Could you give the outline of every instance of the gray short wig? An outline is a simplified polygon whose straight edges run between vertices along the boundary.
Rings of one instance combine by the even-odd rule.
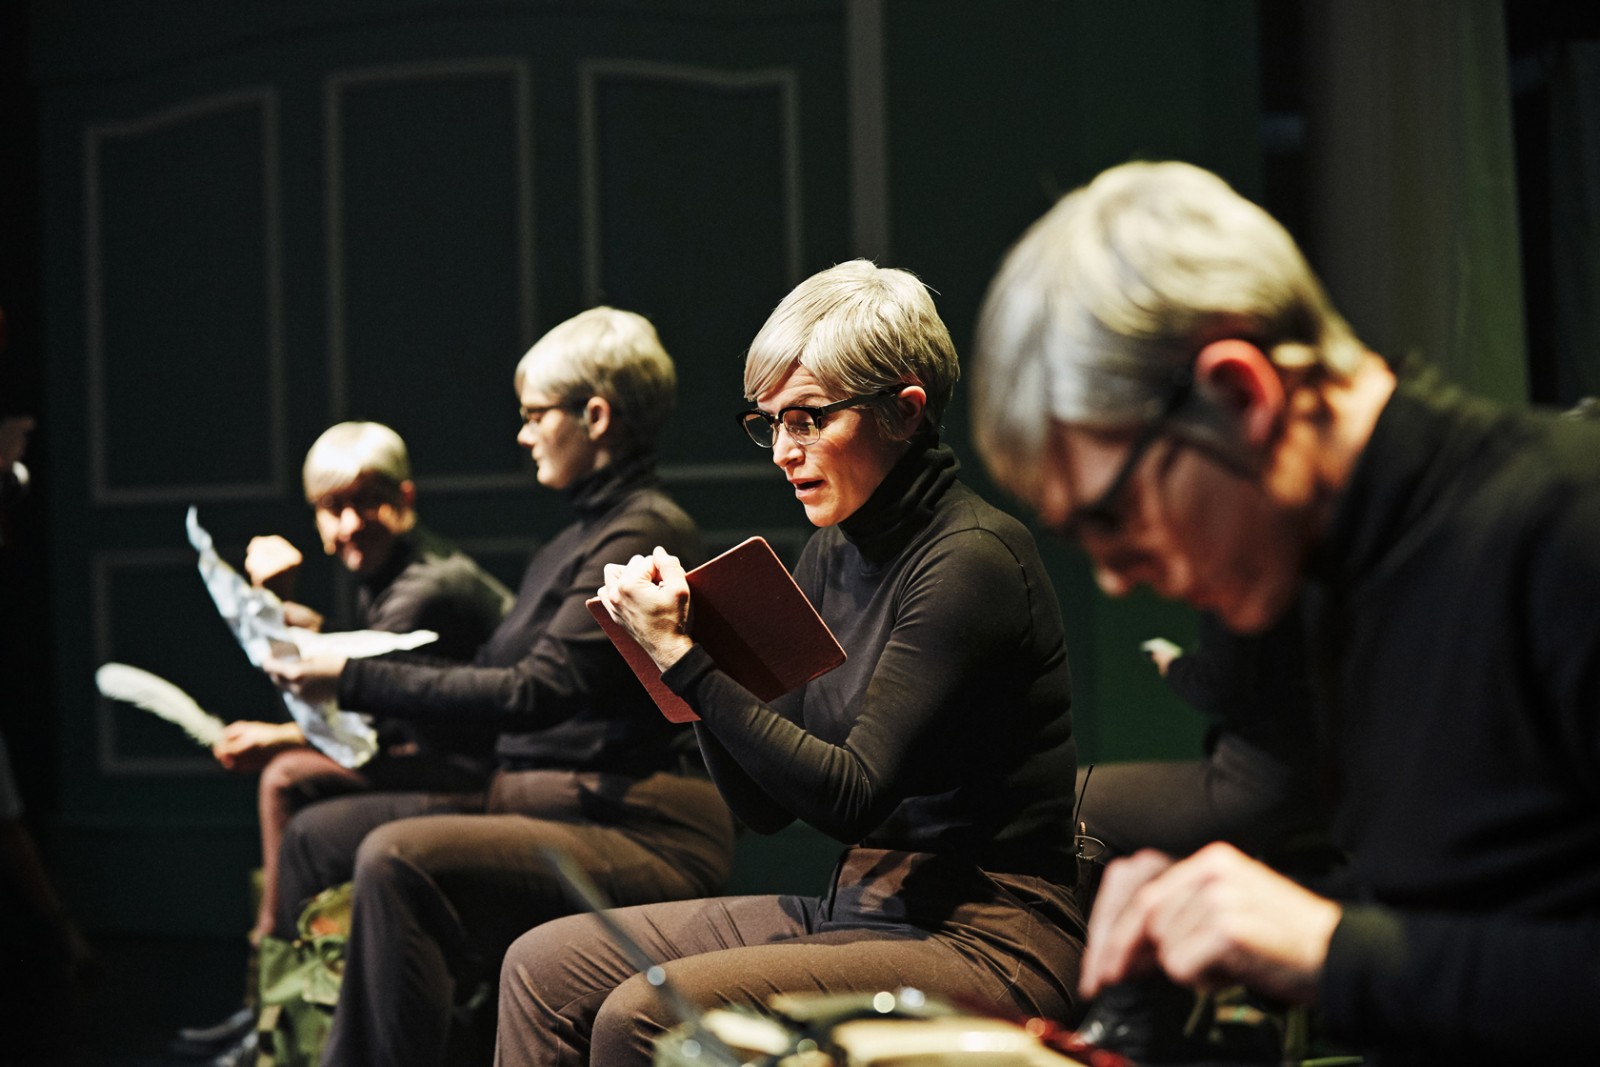
[[[1209,172],[1190,164],[1128,163],[1111,169],[1062,199],[1028,229],[1005,258],[979,312],[973,409],[977,447],[997,480],[1025,499],[1033,499],[1051,421],[1102,428],[1138,425],[1205,344],[1231,336],[1251,341],[1281,367],[1318,367],[1341,378],[1355,368],[1365,349],[1335,309],[1289,233],[1273,218]]]
[[[619,431],[620,439],[637,448],[652,448],[674,405],[677,383],[675,365],[663,346],[652,323],[637,313],[601,306],[580,313],[552,328],[527,351],[516,367],[514,382],[519,395],[526,385],[564,401],[583,402],[593,395],[605,398],[611,406],[613,426]]]
[[[360,475],[368,473],[381,475],[396,488],[411,479],[411,468],[405,443],[392,428],[376,422],[349,421],[337,424],[324,431],[311,446],[305,458],[302,471],[306,501],[313,503],[330,493],[350,486]]]
[[[749,346],[744,373],[744,395],[752,401],[783,381],[797,365],[805,368],[824,389],[843,397],[870,393],[901,383],[921,384],[927,394],[927,420],[936,429],[950,400],[960,373],[954,345],[925,285],[911,273],[858,259],[839,264],[803,280],[774,310]],[[876,410],[881,426],[889,430],[890,400]]]

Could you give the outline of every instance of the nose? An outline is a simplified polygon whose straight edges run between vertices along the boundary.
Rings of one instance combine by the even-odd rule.
[[[774,428],[774,437],[772,447],[772,458],[774,463],[782,468],[787,468],[798,462],[804,456],[804,450],[787,431],[783,424],[779,423]]]
[[[1143,584],[1165,600],[1188,601],[1195,588],[1196,575],[1190,560],[1170,546],[1121,546],[1098,551],[1085,540],[1085,548],[1090,552],[1096,584],[1108,596],[1122,598]]]
[[[517,443],[526,448],[531,448],[533,443],[534,425],[533,421],[525,421],[520,428],[516,436]]]
[[[1109,597],[1118,598],[1128,595],[1137,584],[1125,574],[1114,567],[1096,562],[1093,569],[1096,583],[1100,590]]]
[[[339,514],[338,518],[340,535],[347,537],[353,534],[363,526],[363,519],[361,514],[354,506],[346,506]]]
[[[1154,554],[1131,545],[1117,537],[1101,537],[1088,530],[1081,535],[1082,548],[1089,555],[1096,584],[1107,596],[1118,598],[1128,595],[1140,584],[1148,585],[1158,593],[1165,595],[1166,574],[1159,558]]]

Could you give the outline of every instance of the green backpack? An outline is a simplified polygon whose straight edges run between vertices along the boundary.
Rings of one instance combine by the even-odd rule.
[[[308,903],[297,923],[299,936],[293,942],[264,936],[259,947],[258,995],[259,1001],[257,1067],[315,1067],[328,1034],[343,977],[345,945],[349,934],[352,886],[348,883],[323,890]]]

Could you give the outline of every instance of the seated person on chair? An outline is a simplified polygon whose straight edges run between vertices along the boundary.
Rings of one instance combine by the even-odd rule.
[[[780,303],[752,343],[745,363],[743,430],[780,470],[817,531],[798,559],[795,578],[849,655],[846,663],[766,705],[728,677],[684,631],[693,606],[682,561],[661,547],[607,570],[602,599],[662,669],[662,680],[700,715],[694,729],[712,777],[744,825],[770,834],[800,819],[844,844],[842,856],[825,894],[721,898],[620,909],[611,914],[658,960],[670,981],[699,1005],[763,1005],[774,993],[835,994],[913,987],[1018,1014],[1071,1015],[1084,929],[1075,898],[1076,861],[1070,820],[1075,759],[1067,655],[1059,605],[1028,531],[961,483],[952,449],[940,443],[940,422],[959,374],[955,350],[925,286],[912,275],[857,259],[806,279]],[[592,916],[583,914],[535,928],[510,948],[502,972],[497,1061],[503,1066],[589,1063],[599,1067],[648,1067],[655,1039],[676,1021]]]
[[[341,708],[425,722],[483,722],[498,726],[497,769],[480,803],[434,793],[385,793],[332,799],[304,810],[291,822],[282,848],[277,937],[293,937],[299,906],[324,886],[354,880],[354,903],[344,979],[323,1060],[328,1065],[439,1064],[453,1046],[452,1009],[459,996],[496,977],[504,948],[525,929],[572,909],[540,846],[567,851],[614,900],[633,903],[702,896],[723,885],[732,862],[733,821],[694,755],[691,731],[668,723],[585,606],[610,565],[665,544],[696,561],[702,552],[696,525],[658,486],[655,443],[675,399],[676,371],[649,321],[631,312],[595,307],[553,328],[524,355],[514,377],[523,415],[517,442],[532,453],[540,485],[564,493],[576,519],[533,555],[510,613],[469,665],[449,665],[409,652],[346,662],[338,657],[266,664],[275,679],[309,699],[335,696]]]
[[[373,422],[344,422],[327,429],[310,447],[303,464],[303,483],[323,549],[357,578],[357,615],[361,628],[400,633],[426,628],[440,635],[429,651],[456,660],[469,659],[497,626],[510,602],[510,591],[458,549],[419,525],[407,446],[392,428]],[[225,768],[238,773],[260,773],[257,805],[262,859],[260,900],[249,938],[253,946],[271,932],[277,910],[278,854],[284,828],[293,813],[315,800],[377,788],[482,791],[492,766],[492,731],[437,728],[424,732],[401,720],[379,721],[379,754],[358,769],[348,768],[311,746],[296,723],[240,720],[229,723],[212,753]],[[251,539],[244,566],[252,582],[284,596],[286,619],[293,625],[320,630],[322,615],[290,599],[302,556],[287,539],[273,535]],[[182,1029],[174,1050],[191,1054],[217,1052],[242,1038],[255,1025],[251,994],[244,1007],[216,1026]]]
[[[511,600],[509,591],[461,551],[419,525],[406,445],[391,428],[372,422],[345,422],[326,430],[307,451],[302,478],[324,551],[338,560],[358,581],[357,602],[361,628],[401,633],[422,629],[440,634],[427,651],[449,659],[468,660],[499,624]],[[271,931],[276,910],[277,855],[284,824],[304,804],[328,796],[371,789],[432,789],[472,792],[482,790],[490,770],[493,735],[485,731],[419,730],[404,720],[379,721],[380,753],[359,769],[348,769],[309,745],[296,723],[232,721],[212,751],[225,768],[243,773],[261,771],[258,800],[262,851],[263,890],[252,941]],[[252,582],[288,597],[302,556],[285,538],[273,536],[253,538],[244,564]],[[289,599],[285,603],[289,622],[319,630],[322,616]]]
[[[1179,859],[1148,850],[1109,865],[1091,919],[1081,989],[1086,996],[1156,972],[1195,988],[1243,985],[1285,1003],[1315,1005],[1328,1034],[1383,1064],[1588,1063],[1600,1042],[1600,528],[1600,426],[1472,400],[1426,369],[1393,368],[1353,335],[1285,229],[1215,176],[1188,164],[1134,164],[1113,168],[1064,198],[1023,236],[999,270],[980,318],[975,409],[979,448],[998,480],[1038,509],[1042,521],[1081,542],[1103,591],[1121,596],[1141,584],[1215,614],[1235,632],[1261,632],[1302,606],[1323,743],[1337,788],[1331,833],[1350,858],[1352,892],[1337,899],[1313,893],[1221,842]]]

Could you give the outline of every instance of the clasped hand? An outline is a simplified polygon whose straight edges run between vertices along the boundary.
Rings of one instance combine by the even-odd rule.
[[[657,546],[650,556],[635,555],[625,564],[606,564],[604,568],[605,584],[597,590],[597,595],[611,617],[626,629],[649,655],[659,670],[664,671],[685,655],[693,643],[688,634],[690,611],[690,594],[685,571],[679,559]]]
[[[1332,934],[1342,914],[1338,904],[1314,894],[1229,845],[1216,842],[1179,861],[1153,850],[1144,850],[1107,866],[1088,925],[1088,940],[1080,977],[1080,993],[1091,998],[1109,985],[1140,977],[1158,969],[1180,985],[1206,990],[1240,983],[1259,993],[1290,1003],[1313,1002]]]

